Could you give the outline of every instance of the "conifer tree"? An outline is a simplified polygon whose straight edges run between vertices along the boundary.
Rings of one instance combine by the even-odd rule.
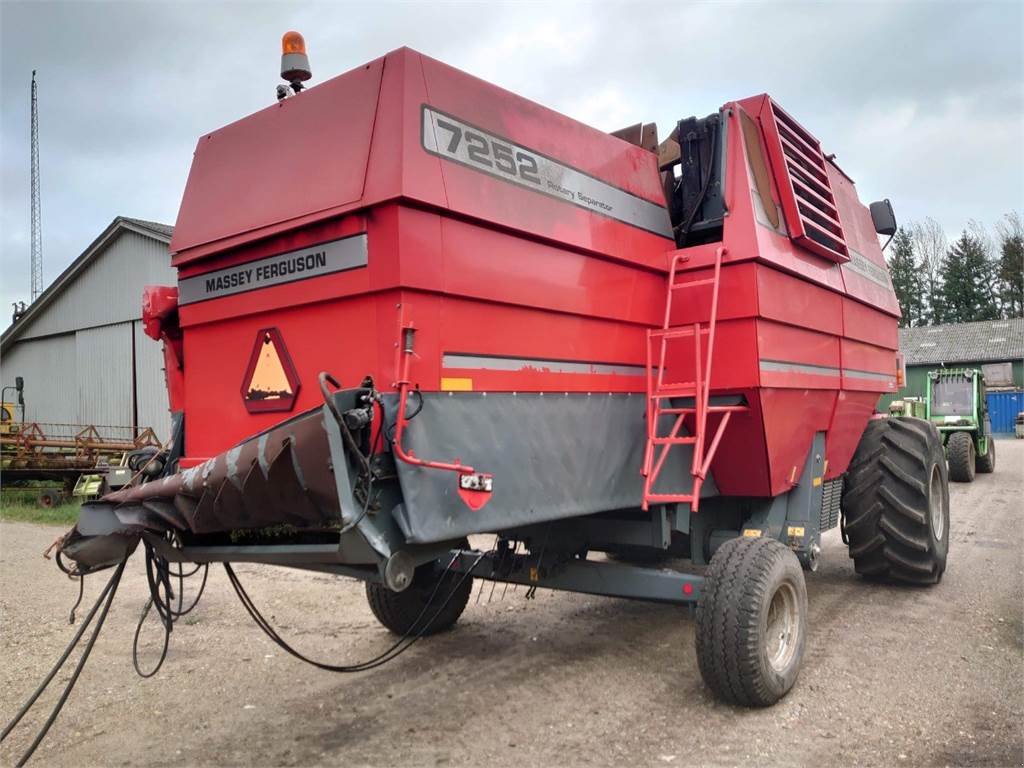
[[[924,317],[924,280],[916,262],[913,241],[909,232],[900,227],[893,238],[890,254],[887,260],[894,291],[898,299],[902,314],[900,322],[901,327],[922,325]]]
[[[993,300],[991,288],[993,276],[984,245],[977,237],[964,230],[959,238],[947,252],[941,266],[943,281],[941,291],[941,313],[943,322],[956,323],[995,319],[1000,315]]]

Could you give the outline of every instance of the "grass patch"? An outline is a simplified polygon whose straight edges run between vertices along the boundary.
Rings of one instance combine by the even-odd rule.
[[[72,525],[77,521],[80,505],[78,501],[49,508],[39,507],[32,498],[4,494],[0,502],[0,520],[64,526]]]

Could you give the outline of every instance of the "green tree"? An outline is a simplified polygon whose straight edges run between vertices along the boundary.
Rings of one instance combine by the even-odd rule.
[[[908,230],[900,227],[893,238],[890,254],[887,260],[894,290],[902,312],[901,327],[917,326],[923,323],[925,313],[924,298],[924,280],[916,262],[913,240]]]
[[[994,277],[984,244],[978,237],[964,230],[959,238],[947,252],[942,263],[943,282],[941,292],[942,302],[941,313],[943,322],[967,322],[999,318],[998,308],[993,300],[991,285]]]
[[[1019,213],[1011,211],[997,226],[999,238],[999,254],[996,272],[996,279],[1002,317],[1009,318],[1024,316],[1024,224]]]

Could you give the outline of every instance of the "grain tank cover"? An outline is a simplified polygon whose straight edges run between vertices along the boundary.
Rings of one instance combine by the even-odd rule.
[[[199,138],[171,245],[177,266],[275,234],[296,230],[350,212],[401,198],[466,217],[621,259],[663,265],[665,251],[672,246],[670,223],[655,154],[580,123],[408,49],[400,49]]]
[[[384,59],[378,59],[359,69],[335,78],[199,138],[171,244],[172,252],[183,254],[227,238],[245,238],[248,234],[313,217],[361,200]]]

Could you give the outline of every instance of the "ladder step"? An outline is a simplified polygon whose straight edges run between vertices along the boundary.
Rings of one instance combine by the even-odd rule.
[[[714,284],[714,278],[707,278],[688,282],[672,284],[671,290],[677,290]]]
[[[650,338],[660,338],[664,340],[668,340],[686,338],[690,338],[694,336],[694,331],[692,327],[681,327],[676,326],[672,327],[657,329],[649,329]],[[702,327],[700,330],[700,335],[707,335],[711,329]]]
[[[685,437],[677,437],[673,438],[667,437],[656,437],[649,440],[653,445],[688,445],[696,443],[696,436],[687,436]]]
[[[647,510],[650,504],[689,503],[694,513],[700,505],[700,490],[717,451],[722,434],[730,422],[732,414],[750,411],[747,405],[712,405],[710,401],[711,386],[710,382],[721,279],[722,260],[726,252],[724,246],[715,250],[714,272],[712,277],[688,280],[677,279],[677,267],[681,260],[678,255],[673,258],[668,280],[663,328],[647,330],[647,375],[646,408],[649,421],[642,473],[644,480],[641,509]],[[690,474],[694,480],[689,493],[655,493],[654,488],[671,447],[680,445],[694,445]],[[673,303],[680,290],[710,286],[711,310],[709,320],[671,326]],[[696,354],[695,381],[665,383],[666,359],[669,341],[692,339]],[[658,421],[663,416],[673,416],[673,429],[663,437],[657,431]],[[689,414],[699,415],[691,435],[677,436]],[[709,425],[713,435],[710,445],[705,444]],[[708,424],[708,416],[721,415],[716,423]],[[718,401],[737,403],[738,397]],[[701,360],[706,355],[706,366]]]
[[[677,383],[664,385],[655,389],[656,390],[649,395],[653,398],[662,398],[691,396],[692,397],[696,395],[696,384],[693,382],[681,382]]]
[[[662,503],[680,503],[678,502],[692,503],[694,499],[693,494],[647,494],[645,498],[647,502]]]

